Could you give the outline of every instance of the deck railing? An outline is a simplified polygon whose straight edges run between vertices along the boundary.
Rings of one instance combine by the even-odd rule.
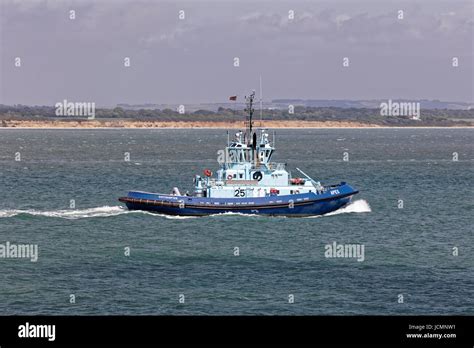
[[[271,170],[284,170],[286,167],[286,163],[268,162],[266,164]],[[249,163],[247,162],[227,162],[224,164],[229,165],[235,165]],[[262,165],[266,165],[265,164],[266,163],[261,163],[257,166],[252,163],[251,169],[259,169]]]

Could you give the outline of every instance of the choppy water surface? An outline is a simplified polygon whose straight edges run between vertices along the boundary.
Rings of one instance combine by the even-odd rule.
[[[0,130],[0,243],[37,244],[39,248],[38,262],[21,259],[0,259],[0,313],[8,314],[474,314],[473,198],[474,132],[467,129],[333,129],[329,130],[277,130],[276,160],[286,162],[291,170],[298,167],[324,183],[348,182],[361,191],[352,204],[340,211],[317,218],[281,218],[228,214],[197,218],[170,217],[142,212],[127,212],[116,199],[131,189],[168,193],[173,186],[191,190],[193,175],[207,168],[216,169],[217,150],[224,146],[227,136],[223,130]],[[325,258],[325,245],[333,243],[365,245],[364,262],[351,258]],[[76,304],[69,304],[70,294],[76,294]],[[186,296],[184,305],[177,302],[180,294]],[[130,247],[131,256],[124,256],[124,247]],[[289,293],[294,295],[295,303],[288,303]],[[453,247],[458,247],[459,255],[453,257]],[[403,294],[404,303],[398,303],[398,294]],[[348,153],[350,161],[343,161],[344,152]],[[234,256],[235,247],[239,248],[240,256]],[[130,161],[124,161],[126,153],[130,153]],[[457,153],[458,161],[453,161],[453,153]]]

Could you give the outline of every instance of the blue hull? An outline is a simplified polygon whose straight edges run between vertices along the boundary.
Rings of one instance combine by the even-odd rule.
[[[322,215],[336,210],[348,204],[353,196],[359,192],[349,185],[342,183],[330,187],[322,193],[312,193],[246,198],[216,198],[181,196],[135,191],[130,191],[126,197],[118,198],[131,210],[141,210],[170,215],[191,216],[200,216],[227,213],[255,214],[259,215],[304,216]]]

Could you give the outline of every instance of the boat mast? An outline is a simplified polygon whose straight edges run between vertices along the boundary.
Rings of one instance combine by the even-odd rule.
[[[247,132],[246,136],[247,144],[250,145],[252,140],[252,133],[253,123],[252,119],[254,111],[253,105],[253,101],[255,96],[255,91],[253,91],[247,99],[247,106],[246,110],[248,113],[247,126]]]
[[[259,78],[260,86],[260,117],[260,127],[262,127],[262,122],[263,104],[262,87],[262,77],[260,74],[260,80]]]
[[[252,160],[254,164],[252,165],[256,166],[256,134],[253,134],[253,121],[252,119],[254,111],[253,104],[254,99],[255,95],[255,90],[253,90],[249,97],[246,97],[247,103],[246,111],[248,112],[247,126],[246,133],[246,142],[247,146],[251,148],[251,152],[252,156],[251,160]]]

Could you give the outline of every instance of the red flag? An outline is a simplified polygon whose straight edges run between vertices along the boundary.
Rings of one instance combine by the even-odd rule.
[[[231,96],[230,95],[229,100],[233,101],[236,101],[237,100],[237,96]]]

